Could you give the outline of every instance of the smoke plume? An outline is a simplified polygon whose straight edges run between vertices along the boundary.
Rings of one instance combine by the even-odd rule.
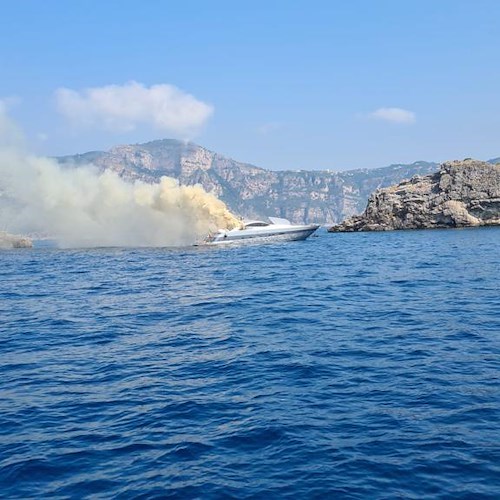
[[[179,186],[176,180],[163,176],[159,183],[152,185],[137,181],[133,183],[127,182],[111,171],[100,172],[94,167],[61,167],[55,160],[33,156],[24,151],[14,124],[0,111],[0,228],[17,233],[38,233],[56,238],[60,246],[68,247],[123,246],[176,246],[193,244],[219,228],[234,228],[240,223],[229,211],[224,203],[198,186]]]

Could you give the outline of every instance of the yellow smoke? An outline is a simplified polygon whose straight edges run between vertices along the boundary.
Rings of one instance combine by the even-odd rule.
[[[169,213],[177,207],[190,207],[189,215],[191,223],[199,228],[197,232],[202,233],[206,232],[207,228],[211,231],[219,229],[232,229],[240,226],[240,221],[229,211],[225,203],[212,194],[206,192],[201,185],[187,186],[180,186],[177,180],[165,176],[160,179],[158,187],[145,184],[139,184],[137,191],[137,199],[140,203],[141,197],[145,194],[153,197],[152,203],[154,207],[165,213]]]
[[[26,154],[17,146],[0,145],[0,198],[0,226],[16,233],[36,233],[54,237],[65,247],[126,246],[173,246],[188,245],[201,241],[210,233],[220,229],[231,229],[239,226],[240,222],[228,209],[225,204],[200,186],[180,186],[175,179],[164,177],[156,184],[149,184],[139,181],[127,182],[111,171],[100,172],[92,166],[80,167],[61,167],[56,161]]]

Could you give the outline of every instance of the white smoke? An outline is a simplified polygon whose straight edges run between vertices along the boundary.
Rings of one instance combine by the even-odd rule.
[[[128,183],[110,171],[100,172],[91,166],[74,168],[60,166],[55,160],[33,156],[25,152],[20,145],[19,135],[12,123],[4,114],[0,113],[0,228],[13,233],[42,233],[56,238],[61,246],[69,247],[122,246],[175,246],[192,244],[218,228],[230,228],[238,225],[238,221],[228,210],[224,203],[198,186],[179,186],[176,180],[164,176],[158,184],[153,185],[140,182]]]

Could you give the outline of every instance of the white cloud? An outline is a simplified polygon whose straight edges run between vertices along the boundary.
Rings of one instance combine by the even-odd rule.
[[[132,81],[123,85],[111,85],[93,88],[89,88],[79,91],[63,88],[58,89],[55,93],[58,111],[75,125],[86,127],[96,127],[115,132],[126,132],[134,130],[141,125],[149,125],[156,129],[186,138],[191,137],[206,122],[213,112],[213,107],[201,101],[172,85],[166,84],[160,84],[147,87],[140,83]]]
[[[391,108],[380,108],[373,112],[369,114],[369,117],[372,118],[400,124],[411,124],[416,122],[416,116],[414,112],[400,108],[393,107]]]
[[[266,135],[281,129],[283,125],[279,122],[269,122],[263,124],[258,127],[258,132],[263,135]]]

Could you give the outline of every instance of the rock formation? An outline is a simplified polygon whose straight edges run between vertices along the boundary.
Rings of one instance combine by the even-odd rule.
[[[0,231],[0,249],[26,248],[32,248],[32,240],[26,237],[15,235],[13,235],[3,231]]]
[[[427,176],[414,176],[411,180],[402,182],[397,185],[375,191],[370,197],[366,208],[363,214],[350,217],[341,224],[330,228],[330,232],[376,231],[403,229],[441,228],[492,225],[500,225],[500,164],[467,159],[463,161],[454,161],[443,163],[439,171]]]
[[[166,139],[143,144],[118,146],[107,152],[94,152],[58,158],[59,162],[67,166],[93,163],[100,170],[110,169],[127,179],[148,182],[157,182],[162,175],[173,177],[185,185],[201,184],[207,191],[212,192],[224,201],[233,212],[247,218],[258,218],[269,216],[285,217],[296,223],[316,222],[321,224],[338,222],[351,215],[362,211],[370,194],[377,188],[391,185],[415,174],[425,174],[435,171],[437,167],[436,163],[418,162],[408,165],[398,164],[376,169],[361,169],[341,172],[305,170],[269,171],[249,164],[237,162],[192,143]]]

